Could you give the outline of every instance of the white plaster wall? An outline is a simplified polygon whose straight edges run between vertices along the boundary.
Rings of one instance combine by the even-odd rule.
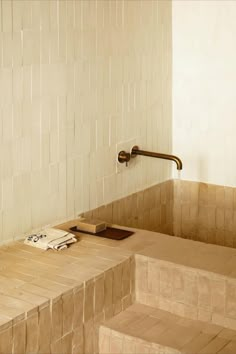
[[[182,1],[173,1],[172,7],[173,63],[173,151],[183,159],[184,167],[182,178],[189,180],[202,181],[216,184],[236,186],[236,1],[215,1],[209,0],[199,1],[186,0]]]

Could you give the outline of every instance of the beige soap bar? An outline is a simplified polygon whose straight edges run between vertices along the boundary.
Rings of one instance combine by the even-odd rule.
[[[76,227],[78,231],[84,231],[92,233],[94,233],[94,234],[102,231],[106,229],[106,223],[102,221],[98,220],[88,219],[84,218],[84,219],[79,220]]]

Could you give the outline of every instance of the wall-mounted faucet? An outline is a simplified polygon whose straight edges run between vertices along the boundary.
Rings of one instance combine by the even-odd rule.
[[[136,146],[134,146],[131,151],[131,153],[123,151],[120,151],[118,155],[118,161],[121,163],[126,163],[126,165],[127,165],[131,158],[135,157],[138,155],[146,156],[151,157],[164,159],[173,161],[175,162],[177,166],[177,170],[182,170],[183,166],[181,159],[174,155],[159,153],[152,152],[141,150]]]

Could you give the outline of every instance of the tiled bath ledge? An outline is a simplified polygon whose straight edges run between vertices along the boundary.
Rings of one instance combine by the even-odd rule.
[[[96,243],[96,239],[83,236],[81,241],[62,252],[43,251],[27,246],[20,242],[15,242],[7,247],[1,247],[0,257],[0,354],[13,353],[17,354],[30,353],[40,353],[44,354],[55,353],[65,354],[74,353],[90,353],[97,352],[97,342],[98,325],[105,319],[109,318],[123,310],[132,303],[134,290],[134,260],[131,252],[124,249],[117,248],[104,244]]]
[[[136,277],[136,291],[138,300],[155,307],[160,307],[173,313],[176,306],[179,315],[214,323],[214,318],[224,326],[236,329],[236,281],[235,276],[236,250],[219,246],[209,245],[142,230],[136,230],[134,235],[122,241],[115,241],[82,234],[79,242],[68,249],[57,253],[50,251],[43,251],[26,246],[20,241],[1,248],[0,255],[0,353],[42,353],[89,354],[98,352],[98,325],[129,307],[135,301],[135,257],[137,262]],[[77,222],[73,221],[60,226],[66,230]],[[181,295],[186,293],[185,303]],[[210,305],[208,301],[213,301],[214,306]],[[188,307],[190,316],[185,311]]]

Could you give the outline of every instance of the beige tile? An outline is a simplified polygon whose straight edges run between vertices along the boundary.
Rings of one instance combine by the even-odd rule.
[[[84,338],[83,329],[83,325],[77,328],[77,329],[73,331],[72,346],[72,353],[74,354],[78,353],[79,354],[83,354],[84,352]]]
[[[122,298],[122,311],[123,311],[132,305],[133,301],[132,296],[131,294],[127,295],[126,297]]]
[[[94,288],[94,314],[95,316],[99,314],[103,311],[104,305],[104,274],[102,274],[102,275],[96,278],[95,277]]]
[[[185,304],[184,312],[184,316],[190,319],[197,320],[198,316],[198,308],[196,306],[186,305]]]
[[[131,324],[133,323],[134,324],[139,321],[144,319],[147,316],[145,315],[140,313],[133,312],[135,313],[131,313],[128,311],[121,313],[114,317],[115,318],[110,319],[108,323],[109,327],[110,328],[117,331],[122,331],[126,333],[129,329]]]
[[[122,278],[123,268],[122,264],[120,264],[113,268],[113,277],[112,292],[113,304],[115,305],[121,303],[122,293]]]
[[[16,322],[21,321],[24,319],[25,319],[25,312],[20,309],[15,308],[7,306],[1,305],[0,304],[0,309],[1,315],[2,315],[6,318],[10,318],[8,319],[14,323],[18,323]],[[5,324],[5,321],[4,322]]]
[[[216,208],[216,228],[219,230],[223,230],[225,226],[225,210],[220,208]]]
[[[226,316],[236,319],[236,305],[235,301],[236,295],[236,282],[233,280],[226,282]]]
[[[160,267],[159,263],[150,259],[149,261],[148,259],[148,273],[147,277],[148,285],[148,293],[155,294],[159,294],[160,288]]]
[[[36,313],[29,317],[26,321],[26,354],[36,352],[38,351],[39,339],[39,317],[38,313]]]
[[[28,283],[29,284],[25,284],[19,288],[19,289],[29,293],[33,293],[32,294],[51,300],[49,299],[55,298],[55,299],[60,297],[57,292],[44,288],[40,287],[36,285]]]
[[[231,318],[226,317],[224,318],[225,322],[225,327],[235,330],[236,330],[236,320]]]
[[[93,340],[90,340],[93,338],[94,332],[94,326],[93,319],[90,319],[90,320],[84,323],[84,354],[88,354],[93,353],[94,345]]]
[[[173,292],[175,302],[179,302],[183,303],[184,301],[185,294],[184,287],[184,276],[183,271],[180,270],[182,269],[174,268],[172,270]]]
[[[2,330],[9,328],[11,325],[12,327],[12,320],[9,316],[5,316],[1,314],[0,317],[0,331],[4,331]]]
[[[4,330],[0,332],[0,353],[12,353],[13,335],[13,331],[12,327],[9,328]]]
[[[216,336],[217,335],[222,331],[222,327],[221,326],[209,323],[206,323],[204,327],[203,325],[202,332],[204,333]]]
[[[158,343],[159,339],[162,334],[163,333],[168,330],[168,325],[162,321],[159,321],[155,326],[148,330],[143,332],[142,337],[144,340],[149,341],[156,343]]]
[[[88,322],[89,321],[93,318],[94,314],[94,280],[90,280],[85,283],[84,298],[84,322]]]
[[[104,313],[106,321],[107,320],[108,320],[113,317],[114,313],[114,309],[112,304],[110,307],[105,308]]]
[[[99,352],[99,330],[100,326],[104,323],[105,316],[103,312],[98,315],[94,317],[94,333],[93,337],[94,347],[94,352],[97,353]]]
[[[105,334],[101,333],[100,332],[99,341],[99,352],[102,353],[106,354],[110,353],[110,343],[111,337]]]
[[[5,306],[20,310],[25,312],[25,314],[29,315],[37,311],[37,308],[33,305],[21,299],[7,295],[2,294],[1,296],[0,294],[0,304],[4,304]]]
[[[123,353],[122,352],[123,345],[123,341],[122,338],[113,335],[113,336],[110,337],[110,353],[119,354]]]
[[[14,289],[11,289],[3,292],[5,293],[5,294],[18,299],[21,300],[22,300],[31,304],[34,305],[35,308],[39,307],[40,308],[46,307],[49,303],[49,300],[45,297],[40,296],[23,290],[24,289],[18,288]]]
[[[47,306],[39,311],[39,353],[43,354],[44,353],[48,351],[50,351],[50,345],[52,336],[51,331],[51,315],[50,306]]]
[[[227,345],[229,341],[226,339],[221,338],[217,337],[216,337],[198,353],[205,354],[214,353],[218,352]]]
[[[211,307],[211,299],[212,295],[211,290],[211,285],[210,278],[206,276],[202,275],[199,274],[198,279],[198,306],[205,309],[210,309]]]
[[[172,275],[172,269],[168,267],[161,266],[160,269],[160,295],[166,298],[171,298],[172,296],[172,285],[171,281]]]
[[[20,322],[13,326],[13,349],[14,347],[13,353],[24,353],[26,350],[26,322],[25,320]]]
[[[131,281],[130,276],[131,278],[130,269],[130,259],[125,260],[122,265],[123,266],[122,273],[122,297],[124,297],[130,294],[130,283]]]
[[[61,342],[61,350],[60,348],[61,353],[65,354],[72,353],[72,341],[73,333],[71,332],[67,334],[62,337]]]
[[[197,306],[198,300],[198,292],[197,279],[197,275],[193,272],[187,272],[184,274],[185,292],[185,303],[188,305],[193,306]]]
[[[213,323],[217,325],[219,325],[225,327],[227,326],[226,317],[225,319],[224,315],[221,315],[213,313],[212,316],[212,321],[211,319],[212,323]]]
[[[236,341],[233,341],[229,342],[226,346],[222,348],[219,352],[221,354],[225,353],[226,354],[231,354],[235,353],[236,347]]]
[[[150,344],[149,344],[145,342],[136,341],[135,346],[135,352],[138,354],[149,354],[150,350]]]
[[[80,289],[74,292],[74,298],[73,302],[74,306],[73,323],[73,329],[75,329],[81,326],[83,322],[84,314],[84,287],[81,287]]]
[[[192,354],[197,353],[205,347],[211,342],[214,337],[213,335],[203,334],[205,333],[200,333],[200,334],[191,340],[190,342],[183,346],[182,351],[187,354],[187,353]]]
[[[50,348],[51,348],[50,352],[53,353],[61,353],[62,351],[62,340],[60,339],[56,341],[52,343],[51,342]]]
[[[52,303],[51,308],[52,327],[52,341],[55,342],[61,338],[62,338],[63,330],[63,302],[61,297],[60,299]]]
[[[222,314],[226,313],[225,312],[225,280],[221,279],[211,279],[212,297],[212,309],[213,313]]]
[[[218,335],[218,337],[227,339],[231,340],[236,336],[236,332],[234,330],[228,329],[226,329],[226,328],[222,330]]]
[[[113,314],[116,315],[122,311],[122,300],[120,300],[114,304],[113,305]]]
[[[68,294],[62,296],[62,304],[63,322],[63,335],[68,334],[66,333],[72,332],[73,323],[74,309],[74,295],[72,291]]]
[[[159,323],[159,319],[156,318],[151,316],[146,316],[143,318],[141,318],[134,322],[130,323],[126,330],[129,335],[134,336],[140,338],[142,338],[143,334],[143,332],[150,330],[154,327]]]
[[[123,342],[123,353],[127,353],[134,354],[136,353],[136,346],[135,339],[130,338],[125,336]]]
[[[162,344],[162,345],[170,347],[179,350],[196,337],[196,336],[201,333],[198,330],[184,327],[177,325],[168,330],[164,332],[163,332],[158,341],[158,343]]]
[[[198,320],[205,322],[207,322],[211,323],[213,321],[213,317],[211,311],[209,310],[204,309],[206,308],[202,308],[198,307]]]

